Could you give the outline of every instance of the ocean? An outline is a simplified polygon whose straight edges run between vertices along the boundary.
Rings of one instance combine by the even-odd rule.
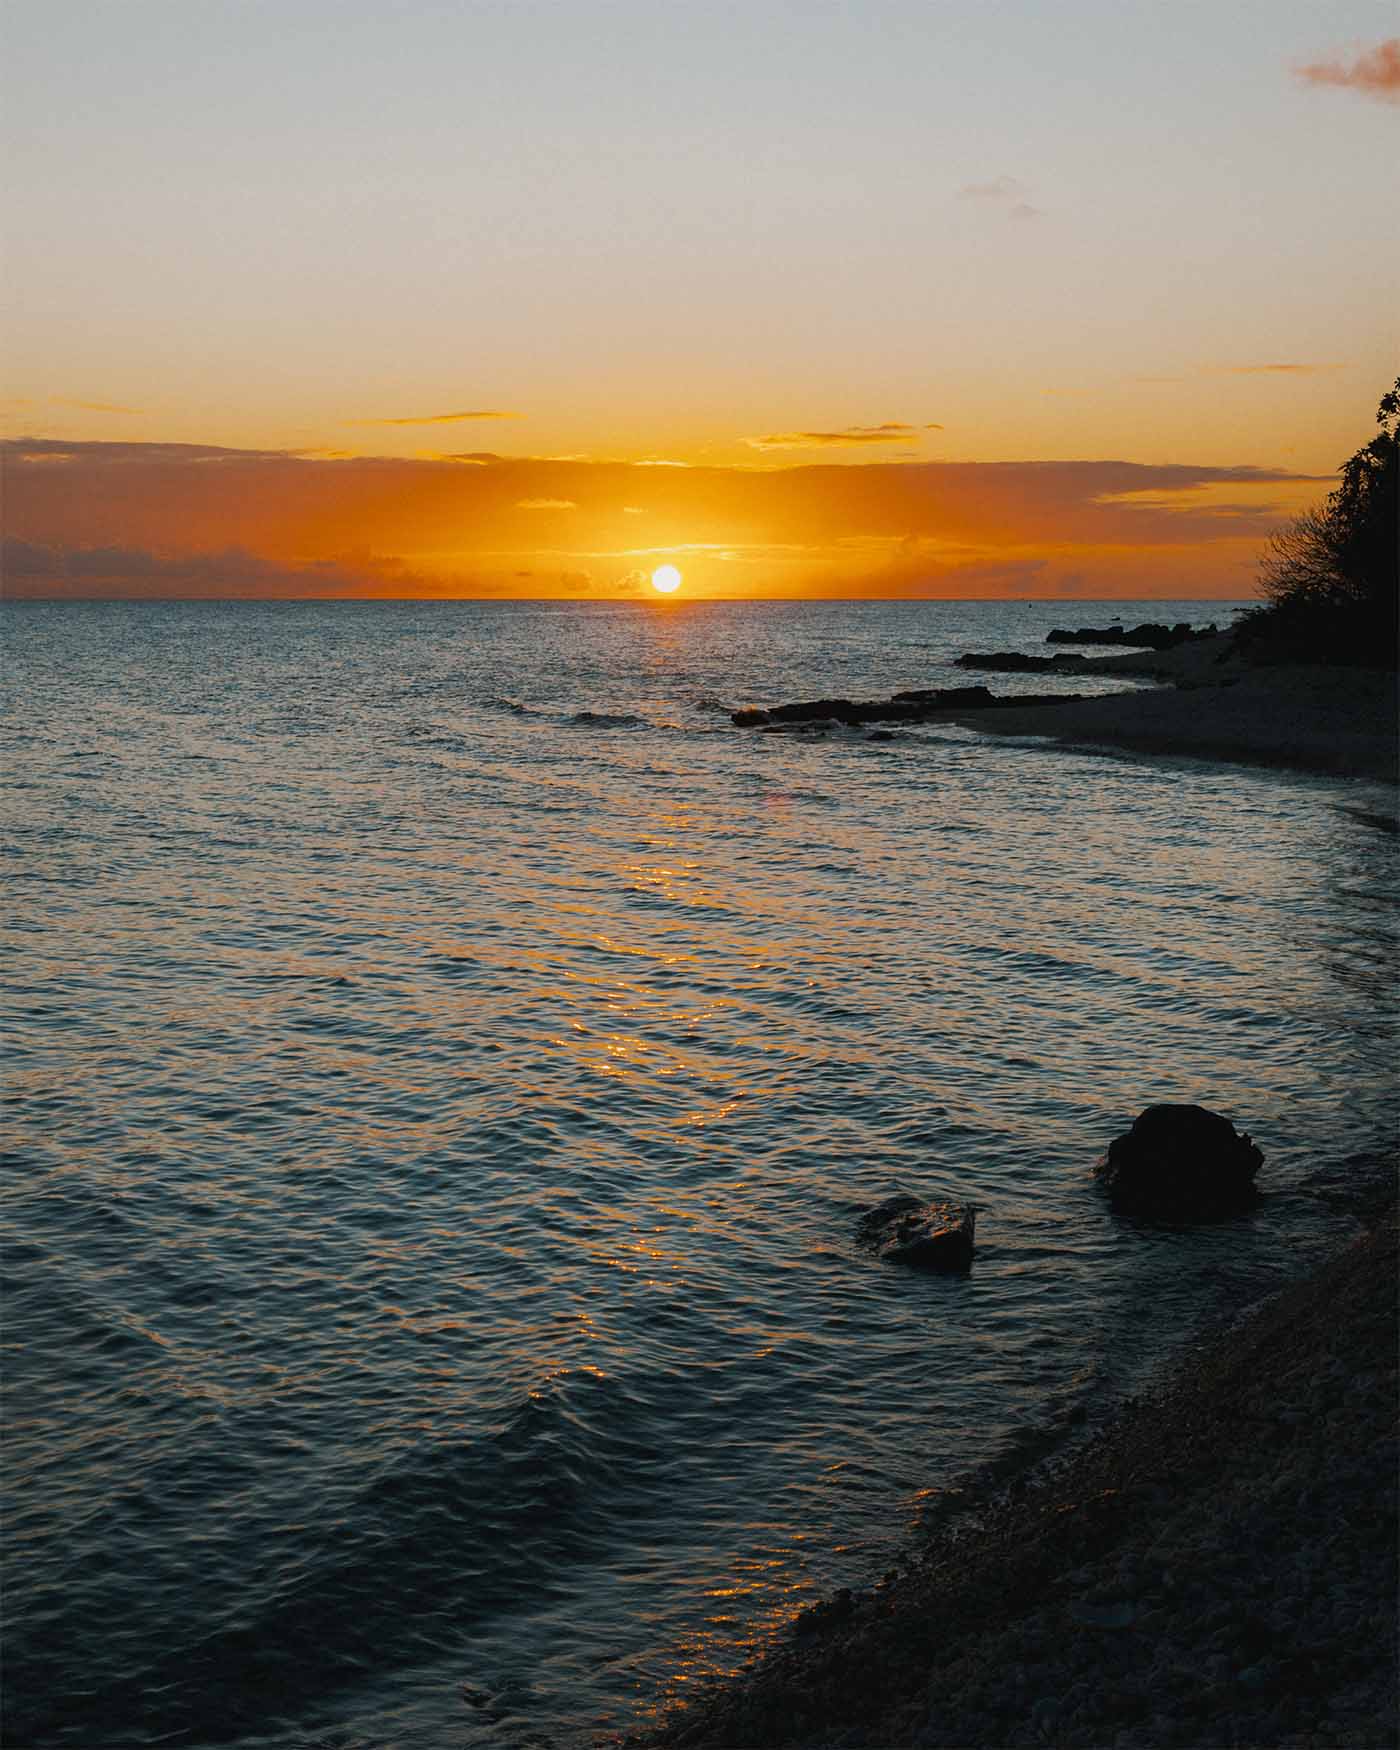
[[[997,692],[1122,684],[966,674],[948,665],[966,648],[1039,650],[1052,624],[1230,618],[1224,603],[668,603],[15,604],[5,609],[6,1045],[6,1719],[14,1745],[474,1750],[601,1743],[746,1654],[823,1591],[876,1578],[970,1474],[1107,1409],[1191,1335],[1254,1302],[1354,1227],[1340,1189],[1395,1133],[1396,838],[1375,821],[1389,800],[1365,783],[1193,760],[1072,752],[941,727],[799,739],[733,729],[735,706],[987,680]],[[1095,1157],[1149,1102],[1200,1101],[1249,1130],[1266,1155],[1258,1213],[1195,1232],[1134,1227],[1108,1212],[1088,1178]],[[969,1275],[938,1279],[878,1264],[854,1244],[860,1212],[897,1190],[975,1202],[980,1246]]]

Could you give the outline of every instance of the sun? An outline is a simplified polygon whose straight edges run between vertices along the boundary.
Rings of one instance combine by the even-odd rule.
[[[669,594],[678,589],[682,581],[682,573],[674,566],[668,564],[658,567],[651,575],[651,585],[659,592]]]

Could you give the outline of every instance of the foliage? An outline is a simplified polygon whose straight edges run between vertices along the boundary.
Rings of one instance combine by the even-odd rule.
[[[1378,434],[1341,466],[1339,486],[1325,500],[1273,535],[1260,564],[1260,585],[1265,602],[1240,620],[1237,635],[1244,652],[1257,660],[1350,663],[1368,666],[1396,667],[1400,588],[1400,380],[1381,399],[1377,414]]]

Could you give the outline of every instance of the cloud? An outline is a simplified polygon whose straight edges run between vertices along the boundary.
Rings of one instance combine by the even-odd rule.
[[[140,415],[145,411],[138,407],[103,402],[58,397],[55,401],[57,405],[106,414],[131,415]]]
[[[1032,205],[1026,198],[1029,192],[1016,178],[1000,176],[991,181],[966,184],[959,191],[960,198],[996,205],[1012,219],[1024,220],[1042,216],[1042,210]]]
[[[73,462],[91,461],[104,466],[131,462],[146,466],[156,463],[226,463],[236,466],[268,461],[295,461],[302,452],[283,450],[255,450],[177,443],[112,442],[100,440],[67,441],[22,437],[0,443],[5,455],[27,462],[46,460]]]
[[[1250,375],[1282,374],[1303,375],[1329,372],[1344,369],[1343,365],[1335,363],[1280,362],[1251,365],[1215,367],[1215,374]]]
[[[396,427],[453,423],[462,421],[483,420],[518,419],[527,417],[521,413],[505,410],[466,410],[420,416],[360,419],[349,423],[368,425]]]
[[[1346,88],[1387,103],[1400,103],[1400,36],[1383,40],[1373,48],[1359,52],[1349,65],[1337,57],[1295,67],[1296,76],[1305,84]]]
[[[919,428],[907,423],[890,421],[868,426],[851,426],[838,430],[773,433],[744,440],[748,447],[759,450],[802,449],[907,441]],[[927,426],[923,429],[944,429],[940,426]]]
[[[646,514],[645,508],[625,504],[622,508],[623,514],[630,515],[641,515]]]
[[[129,546],[66,548],[6,536],[0,544],[0,568],[8,592],[20,598],[31,596],[82,599],[89,596],[166,599],[361,595],[367,593],[397,593],[411,580],[394,561],[367,559],[363,567],[325,559],[301,566],[282,564],[235,545],[219,551],[169,555]]]
[[[1002,175],[991,181],[964,185],[959,192],[963,198],[1000,201],[1022,198],[1028,190],[1016,179]]]
[[[574,500],[546,498],[534,498],[517,501],[515,508],[523,510],[573,510],[579,508]]]

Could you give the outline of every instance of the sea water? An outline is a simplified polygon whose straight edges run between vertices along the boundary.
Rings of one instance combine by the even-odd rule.
[[[824,1589],[870,1580],[895,1560],[940,1492],[1071,1416],[1095,1415],[1205,1321],[1231,1315],[1350,1228],[1332,1193],[1394,1130],[1395,842],[1369,785],[1199,761],[1073,752],[936,727],[794,739],[733,729],[734,706],[960,683],[960,649],[1038,648],[1055,622],[1229,617],[1220,604],[668,604],[33,605],[6,609],[7,1043],[7,1677],[11,1741],[56,1746],[574,1746],[621,1731],[707,1675],[726,1671]],[[1198,1232],[1148,1231],[1115,1220],[1089,1182],[1090,1163],[1145,1104],[1199,1100],[1251,1131],[1267,1157],[1258,1214]],[[853,1243],[859,1213],[896,1190],[975,1202],[980,1246],[966,1278],[882,1268]],[[1124,684],[991,676],[998,691]]]

